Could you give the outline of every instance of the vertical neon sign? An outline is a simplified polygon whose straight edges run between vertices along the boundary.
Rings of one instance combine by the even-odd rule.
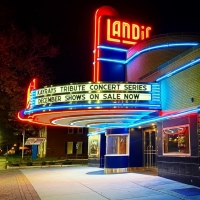
[[[30,105],[31,95],[31,91],[35,89],[36,89],[37,83],[37,79],[34,78],[30,83],[27,91],[27,98],[26,105],[26,109],[30,109]]]
[[[100,40],[101,28],[101,22],[102,16],[108,15],[109,16],[118,16],[118,14],[116,10],[111,7],[107,6],[103,6],[96,11],[95,16],[95,27],[94,44],[94,54],[93,71],[93,82],[97,82],[99,81],[100,69],[99,61],[97,59],[100,55],[99,49],[97,48],[100,44]]]
[[[101,36],[105,34],[101,32],[106,30],[106,42],[115,44],[114,43],[118,45],[123,44],[127,46],[128,45],[133,45],[137,44],[137,42],[145,39],[150,37],[150,35],[151,27],[147,26],[147,27],[133,23],[129,23],[124,21],[118,20],[115,19],[119,17],[119,16],[116,10],[111,7],[107,6],[103,6],[96,11],[95,16],[95,23],[94,48],[94,52],[93,73],[93,82],[98,82],[100,78],[100,62],[98,59],[100,56],[100,51],[98,47],[99,46],[101,45],[102,41],[100,41],[102,37]],[[105,20],[105,16],[106,18],[106,26],[103,22],[103,16]]]

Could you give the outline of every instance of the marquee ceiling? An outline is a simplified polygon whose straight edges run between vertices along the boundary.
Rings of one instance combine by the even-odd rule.
[[[57,112],[53,111],[42,113],[36,113],[31,115],[26,119],[30,122],[40,124],[53,126],[74,127],[86,127],[98,129],[99,128],[111,128],[128,127],[129,125],[133,125],[134,123],[142,120],[143,121],[149,119],[158,115],[158,111],[156,110],[131,109],[125,110],[127,109],[102,109],[98,110],[86,109],[88,110],[57,111]]]

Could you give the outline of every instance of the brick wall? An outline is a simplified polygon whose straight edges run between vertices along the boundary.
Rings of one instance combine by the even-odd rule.
[[[169,111],[178,110],[182,109],[196,106],[200,105],[200,64],[198,64],[179,73],[162,81],[161,84],[161,88],[162,110]],[[190,102],[191,98],[195,98],[193,102]]]
[[[48,127],[47,130],[47,152],[46,157],[76,157],[76,154],[68,155],[66,153],[66,143],[69,142],[83,142],[83,154],[79,155],[81,158],[81,156],[85,158],[88,156],[88,145],[87,128],[83,128],[83,132],[82,134],[78,134],[77,131],[73,131],[73,133],[71,133],[71,129],[69,130],[68,128],[60,127]]]
[[[178,68],[183,65],[190,62],[195,59],[195,58],[200,57],[200,50],[199,46],[192,48],[186,51],[181,54],[180,54],[167,62],[161,65],[157,68],[151,71],[150,69],[147,75],[147,72],[142,78],[141,76],[140,81],[145,82],[151,82],[155,81],[157,77],[161,76],[169,72],[174,70],[174,69]]]
[[[183,52],[187,50],[187,48],[175,48],[177,49],[171,48],[166,48],[164,49],[152,50],[144,53],[134,59],[132,62],[128,63],[127,68],[127,81],[130,82],[138,82],[139,80],[139,78],[157,68],[164,63],[170,60]]]
[[[141,54],[132,60],[126,65],[127,69],[126,80],[130,82],[136,82],[141,81],[139,82],[148,81],[154,81],[155,80],[155,75],[153,80],[151,76],[151,80],[143,79],[141,80],[140,78],[164,64],[172,60],[172,59],[176,59],[181,58],[181,54],[185,52],[190,49],[194,49],[191,46],[187,47],[181,46],[183,47],[173,47],[153,50],[145,52]],[[178,36],[167,36],[159,37],[147,40],[131,48],[127,54],[127,58],[137,52],[149,47],[158,45],[163,44],[181,42],[192,42],[196,41],[196,42],[200,41],[200,36],[191,36],[182,35]],[[157,76],[160,75],[158,72]]]

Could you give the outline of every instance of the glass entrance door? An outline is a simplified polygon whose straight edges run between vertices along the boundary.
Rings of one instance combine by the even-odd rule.
[[[157,140],[156,133],[155,129],[149,129],[151,130],[146,130],[143,132],[144,136],[143,139],[144,137],[144,146],[143,144],[144,148],[144,166],[148,168],[156,168],[157,166]]]

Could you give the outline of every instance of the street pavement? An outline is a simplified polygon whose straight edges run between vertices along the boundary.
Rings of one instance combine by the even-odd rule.
[[[194,186],[181,183],[160,177],[155,172],[145,171],[137,171],[128,173],[114,174],[104,174],[104,170],[100,168],[84,166],[71,166],[59,167],[53,166],[55,167],[34,168],[14,169],[0,170],[0,200],[40,200],[38,199],[45,200],[139,200],[175,200],[180,199],[185,200],[196,199],[194,200],[200,199],[200,188]]]

